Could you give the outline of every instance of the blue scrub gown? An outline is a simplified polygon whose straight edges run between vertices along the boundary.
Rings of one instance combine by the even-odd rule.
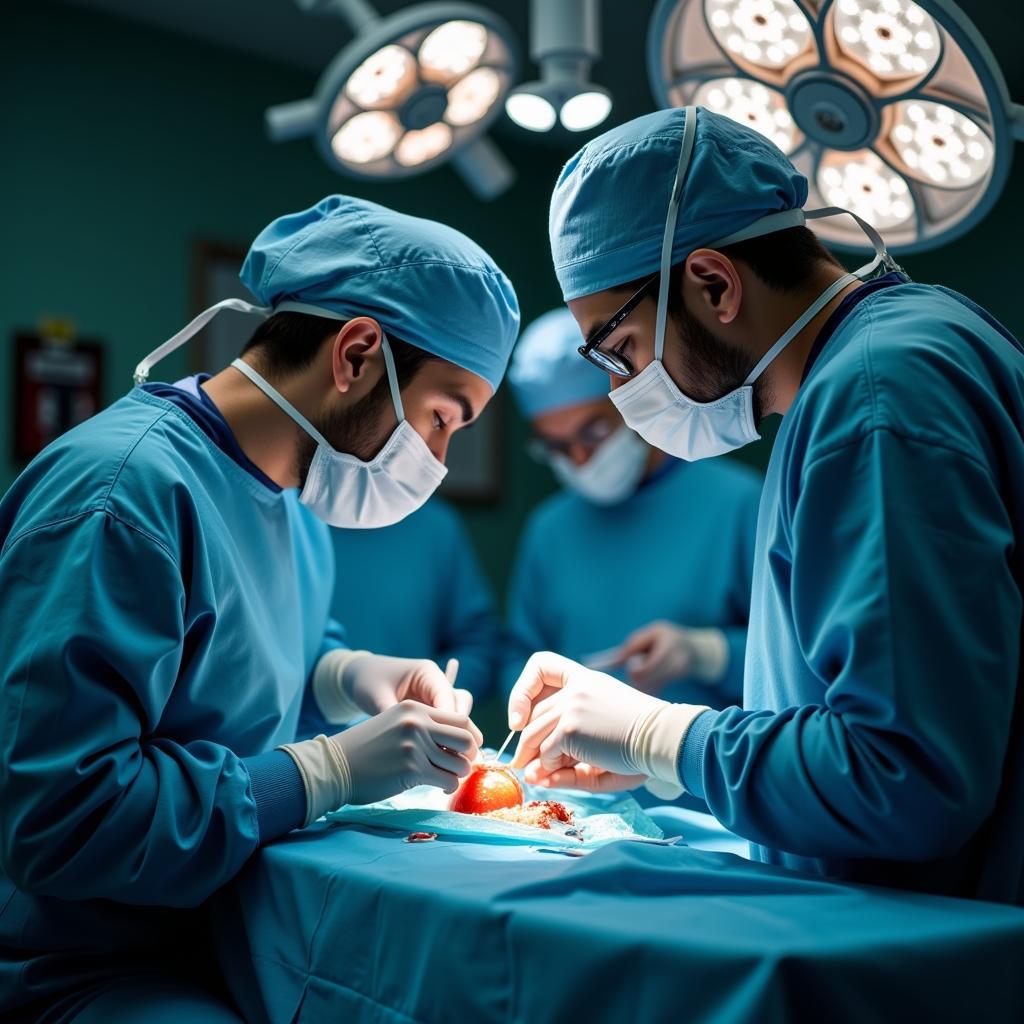
[[[685,679],[670,683],[661,695],[668,699],[723,707],[740,701],[760,479],[753,471],[730,459],[689,464],[672,460],[625,502],[611,507],[600,507],[566,490],[551,497],[533,513],[524,531],[508,596],[508,639],[503,683],[509,691],[528,657],[537,650],[550,649],[578,661],[623,642],[633,630],[662,618],[684,626],[722,628],[728,640],[729,660],[726,676],[716,687]]]
[[[295,490],[274,494],[223,452],[182,409],[137,388],[116,404],[52,444],[29,466],[0,503],[0,589],[3,611],[0,657],[0,1018],[19,1007],[27,1019],[59,1019],[90,986],[106,984],[114,971],[170,955],[176,964],[203,943],[194,908],[235,875],[258,846],[256,807],[244,759],[295,737],[303,691],[318,657],[345,639],[328,614],[335,580],[328,530],[297,502]]]
[[[361,580],[360,588],[337,587],[332,604],[333,615],[344,624],[351,646],[395,656],[432,658],[443,665],[450,656],[460,659],[458,685],[483,698],[493,684],[497,658],[495,649],[500,627],[491,593],[458,512],[436,496],[417,511],[395,525],[376,530],[331,530],[339,577]]]
[[[1019,345],[973,304],[943,289],[907,283],[873,293],[843,320],[811,368],[777,436],[762,499],[746,665],[744,711],[709,712],[697,720],[683,748],[684,779],[690,777],[694,756],[708,806],[727,828],[754,841],[753,855],[764,861],[843,878],[1014,903],[1024,903],[1024,735],[1022,731],[1021,630],[1024,583],[1024,356]]]

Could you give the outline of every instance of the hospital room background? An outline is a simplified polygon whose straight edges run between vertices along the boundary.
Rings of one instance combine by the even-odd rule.
[[[487,250],[517,285],[524,325],[561,302],[547,253],[546,212],[553,181],[582,139],[657,107],[641,65],[654,0],[617,0],[602,5],[601,56],[590,72],[612,95],[612,111],[599,129],[584,133],[527,131],[502,116],[488,134],[511,166],[516,179],[498,201],[479,200],[449,163],[421,175],[381,183],[340,176],[327,166],[308,138],[274,144],[263,127],[266,108],[310,95],[320,72],[351,35],[339,19],[299,15],[286,1],[196,0],[163,3],[135,0],[36,1],[7,8],[5,55],[1,65],[4,198],[0,325],[6,351],[0,362],[0,493],[9,486],[24,463],[17,458],[14,340],[19,334],[63,333],[102,344],[101,402],[106,405],[129,390],[136,361],[205,306],[202,259],[245,250],[252,237],[280,211],[304,208],[331,191],[361,196],[407,213],[439,219],[469,234]],[[527,453],[529,431],[504,385],[492,413],[496,461],[483,485],[447,494],[466,526],[488,582],[502,606],[520,531],[530,510],[556,487],[551,473]],[[943,282],[973,297],[1020,336],[1024,331],[1018,272],[1024,205],[1024,165],[1018,158],[994,207],[982,221],[945,245],[901,258],[915,280]],[[1007,77],[1010,95],[1024,96],[1024,21],[1002,0],[977,0],[968,11]],[[526,48],[529,32],[527,0],[489,0]],[[220,366],[195,366],[196,346],[185,346],[161,367],[162,380]],[[734,456],[762,470],[767,461],[773,430]],[[501,734],[503,710],[493,696],[477,714],[486,735]],[[377,9],[386,16],[408,5],[394,0],[377,0]]]
[[[496,1024],[1002,1022],[1024,1021],[1024,376],[1024,0],[13,0],[0,26],[0,1024],[320,1024]]]

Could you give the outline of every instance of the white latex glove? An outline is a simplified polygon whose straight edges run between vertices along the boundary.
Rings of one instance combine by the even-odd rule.
[[[374,715],[404,700],[414,700],[435,708],[468,716],[472,710],[473,700],[470,691],[455,689],[436,663],[427,659],[411,659],[377,655],[364,651],[339,650],[327,653],[317,665],[313,675],[312,686],[317,703],[326,720],[335,724],[347,723],[362,714]],[[471,723],[478,745],[483,737]]]
[[[540,785],[601,791],[632,789],[651,778],[678,786],[677,762],[679,750],[691,723],[706,707],[666,702],[641,692],[615,678],[587,668],[552,652],[539,652],[530,657],[509,698],[509,728],[523,730],[513,762],[514,767],[525,768],[527,781]]]
[[[729,649],[724,633],[716,628],[686,628],[667,621],[656,621],[633,632],[608,659],[608,667],[626,664],[629,680],[634,686],[647,693],[656,694],[667,684],[682,678],[690,678],[710,686],[721,681],[728,666]]]
[[[466,715],[432,708],[413,700],[404,700],[336,736],[322,736],[281,747],[296,761],[306,789],[307,803],[306,825],[343,804],[372,803],[421,784],[433,785],[453,794],[460,778],[468,773],[479,752],[479,736]]]

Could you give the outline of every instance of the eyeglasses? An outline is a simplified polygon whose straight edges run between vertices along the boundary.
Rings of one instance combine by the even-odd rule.
[[[583,357],[603,371],[612,375],[625,378],[631,377],[635,373],[635,369],[631,361],[619,352],[602,350],[599,346],[617,329],[643,299],[647,295],[654,289],[660,279],[660,272],[656,272],[642,284],[639,289],[577,350]]]
[[[573,447],[580,446],[590,454],[603,444],[617,429],[618,424],[606,417],[595,417],[584,424],[572,438],[555,440],[536,435],[530,442],[529,451],[532,457],[541,462],[547,462],[553,454],[571,458]]]

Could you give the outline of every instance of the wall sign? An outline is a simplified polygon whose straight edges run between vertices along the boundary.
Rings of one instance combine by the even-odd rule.
[[[15,461],[28,462],[53,440],[101,410],[103,349],[98,341],[72,340],[69,331],[49,331],[45,327],[37,332],[16,332],[14,338],[14,371],[12,375],[14,421],[13,444]]]

